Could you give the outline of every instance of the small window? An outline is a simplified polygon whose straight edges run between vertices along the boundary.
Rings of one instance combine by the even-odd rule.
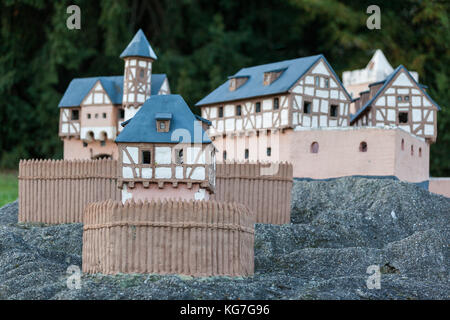
[[[368,147],[366,141],[365,143],[364,141],[360,143],[359,150],[361,152],[367,152]]]
[[[409,95],[405,96],[404,97],[404,101],[409,101]]]
[[[268,147],[266,151],[268,157],[269,156],[270,158],[271,154],[271,147]]]
[[[170,120],[156,120],[156,126],[157,132],[169,132],[170,128],[169,130],[170,124]]]
[[[274,98],[273,103],[273,108],[274,110],[278,110],[279,108],[279,98]]]
[[[404,140],[403,138],[401,141],[401,149],[403,152],[404,148],[404,143],[405,145]]]
[[[270,72],[266,72],[264,73],[264,77],[263,81],[264,85],[266,85],[270,84],[271,74]]]
[[[145,72],[144,68],[140,68],[138,69],[139,71],[139,77],[140,79],[144,79],[145,77]]]
[[[151,152],[149,151],[142,151],[142,163],[145,164],[151,164]]]
[[[408,112],[399,112],[399,116],[398,117],[399,123],[408,123]]]
[[[227,152],[225,151],[223,151],[223,160],[225,161],[227,158]]]
[[[303,113],[307,114],[311,113],[311,102],[305,101],[304,102],[303,109]]]
[[[256,113],[262,112],[261,111],[261,103],[260,102],[256,102],[255,109],[256,109]]]
[[[412,144],[411,146],[411,156],[415,155],[414,154],[414,148]]]
[[[337,117],[338,115],[338,106],[336,105],[331,105],[330,110],[330,117]]]
[[[423,149],[419,148],[419,157],[422,157],[422,150]]]
[[[218,113],[218,117],[221,118],[223,117],[223,107],[219,107]]]
[[[105,120],[107,116],[107,115],[108,114],[104,113],[102,115]]]
[[[237,116],[241,116],[241,105],[237,105],[236,108],[236,114]]]
[[[244,153],[245,159],[247,159],[249,158],[249,149],[245,149],[245,155]]]
[[[87,115],[88,120],[89,119],[91,119],[91,114],[89,112]]]
[[[402,100],[402,96],[397,96],[397,101],[401,102]]]
[[[329,78],[326,78],[325,81],[325,88],[329,88]]]
[[[88,143],[87,142],[83,142],[83,147],[87,147],[88,145]]]
[[[318,142],[313,142],[310,147],[310,152],[313,153],[318,153],[319,149],[319,145]]]
[[[71,116],[71,120],[79,120],[79,110],[72,110]]]
[[[123,109],[119,109],[119,119],[124,119],[125,117],[125,110]]]
[[[98,118],[98,114],[96,112],[95,117],[96,118]]]
[[[100,141],[100,144],[103,148],[106,144],[106,141],[105,140],[101,140],[103,141]]]
[[[315,86],[318,87],[320,86],[320,78],[321,77],[317,76],[315,78]]]
[[[175,149],[175,163],[178,164],[182,164],[184,163],[183,156],[183,149]]]

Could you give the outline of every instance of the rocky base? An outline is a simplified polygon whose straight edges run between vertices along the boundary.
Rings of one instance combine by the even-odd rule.
[[[255,276],[246,278],[234,278],[222,277],[200,278],[172,275],[81,275],[81,289],[68,289],[67,284],[69,265],[81,266],[82,224],[48,225],[17,223],[18,206],[16,201],[0,209],[0,299],[450,299],[449,267],[450,199],[430,193],[416,186],[389,179],[369,179],[348,177],[329,181],[295,181],[292,193],[292,223],[286,226],[257,225],[255,237]],[[368,277],[367,268],[372,265],[378,266],[381,273],[380,289],[368,289],[367,284]]]

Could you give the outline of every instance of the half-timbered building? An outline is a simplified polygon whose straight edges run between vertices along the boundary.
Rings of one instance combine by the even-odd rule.
[[[230,78],[223,84],[197,103],[201,110],[202,117],[211,121],[212,125],[209,133],[220,153],[219,160],[260,160],[269,161],[290,160],[285,151],[289,149],[289,136],[306,129],[340,127],[349,125],[349,107],[351,99],[334,71],[323,55],[312,56],[252,67],[242,69]]]
[[[167,76],[163,74],[152,74],[152,64],[157,58],[154,52],[142,31],[140,29],[121,55],[125,62],[124,76],[105,76],[85,78],[77,78],[72,80],[59,104],[60,112],[60,119],[59,134],[64,144],[64,159],[92,159],[105,157],[117,159],[118,153],[114,140],[122,128],[120,123],[129,119],[134,115],[142,104],[152,95],[170,94],[170,89]]]
[[[119,152],[119,164],[118,183],[122,191],[122,201],[124,202],[129,199],[139,200],[159,198],[176,198],[198,200],[208,199],[215,186],[215,149],[206,131],[210,123],[205,119],[194,115],[182,97],[178,95],[161,95],[159,96],[151,96],[141,107],[134,117],[124,122],[124,128],[116,139]]]
[[[430,143],[436,142],[437,132],[437,111],[441,109],[431,98],[427,93],[425,87],[416,82],[416,81],[404,66],[400,65],[383,81],[376,82],[369,85],[369,90],[361,93],[359,98],[354,100],[356,113],[351,118],[351,124],[357,126],[367,126],[380,127],[391,126],[400,128],[418,137],[423,138]]]

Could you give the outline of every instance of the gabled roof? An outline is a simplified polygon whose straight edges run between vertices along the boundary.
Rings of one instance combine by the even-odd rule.
[[[368,100],[365,105],[356,112],[356,114],[352,115],[350,122],[352,122],[355,120],[369,108],[370,108],[372,104],[377,98],[391,82],[396,75],[402,70],[406,71],[407,76],[412,80],[412,82],[416,84],[420,91],[429,98],[432,103],[436,106],[439,111],[440,109],[439,105],[428,95],[426,91],[423,90],[423,85],[419,84],[409,72],[403,65],[399,65],[384,81],[378,81],[377,84],[384,83],[371,99]]]
[[[70,107],[79,106],[83,100],[95,84],[100,81],[110,99],[113,104],[122,104],[123,88],[123,76],[108,76],[106,77],[76,78],[71,81],[58,106],[61,107]],[[157,95],[163,83],[166,78],[166,74],[152,74],[151,95]]]
[[[118,136],[115,141],[119,143],[177,143],[181,142],[186,143],[211,143],[210,139],[203,129],[201,124],[192,112],[184,100],[180,95],[156,95],[150,97],[142,106],[133,118],[126,125]],[[156,120],[157,114],[168,113],[172,114],[170,129],[168,132],[158,132],[156,126]]]
[[[229,91],[229,80],[224,83],[198,102],[197,101],[196,106],[200,106],[210,104],[243,99],[255,97],[283,93],[288,91],[319,59],[323,58],[335,77],[349,97],[338,77],[324,56],[320,54],[312,56],[288,60],[279,62],[256,66],[241,69],[234,75],[228,78],[245,77],[250,77],[247,81],[234,91]],[[280,71],[284,70],[278,79],[269,85],[263,85],[264,72]]]
[[[125,49],[120,56],[120,58],[130,57],[134,56],[139,57],[150,58],[156,60],[157,57],[151,46],[148,41],[145,35],[140,28],[135,35],[132,40]]]

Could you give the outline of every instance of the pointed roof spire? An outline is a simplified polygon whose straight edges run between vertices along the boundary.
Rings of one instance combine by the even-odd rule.
[[[367,70],[370,70],[376,74],[376,79],[374,80],[379,81],[384,80],[386,76],[387,76],[395,70],[393,68],[383,53],[380,49],[379,50],[378,48],[366,67]]]
[[[145,35],[140,28],[135,35],[132,40],[125,49],[120,56],[120,58],[130,57],[131,56],[135,56],[154,59],[156,61],[157,57],[151,46],[148,41]]]

